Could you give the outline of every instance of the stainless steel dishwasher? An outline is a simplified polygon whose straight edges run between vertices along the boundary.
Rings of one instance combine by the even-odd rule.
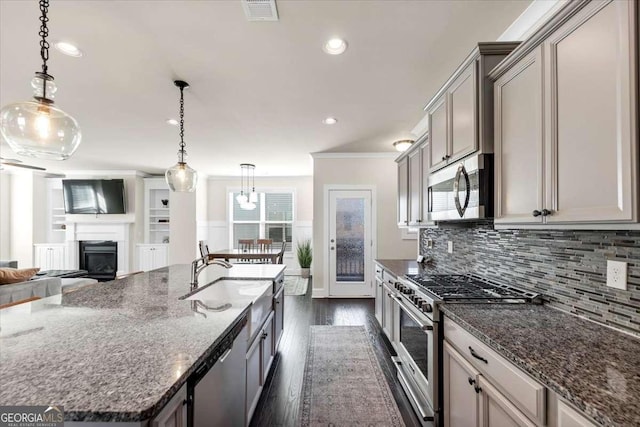
[[[245,359],[248,337],[248,326],[245,321],[242,328],[233,340],[223,340],[222,348],[212,354],[190,378],[188,390],[189,395],[188,400],[190,407],[188,413],[188,425],[192,427],[233,426],[242,426],[246,425],[245,416],[245,396],[246,364]],[[230,335],[238,331],[232,331]]]

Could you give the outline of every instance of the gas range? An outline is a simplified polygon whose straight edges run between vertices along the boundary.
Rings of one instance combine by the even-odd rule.
[[[441,302],[462,303],[480,303],[484,302],[489,303],[499,302],[504,303],[541,303],[542,299],[540,294],[535,293],[512,286],[495,283],[472,275],[448,274],[437,274],[423,275],[406,275],[394,285],[395,289],[421,312],[432,320],[438,321],[438,306]]]

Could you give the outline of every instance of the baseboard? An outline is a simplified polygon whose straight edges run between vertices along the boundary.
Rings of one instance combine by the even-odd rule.
[[[327,298],[328,296],[328,289],[324,288],[313,288],[312,291],[312,298]]]

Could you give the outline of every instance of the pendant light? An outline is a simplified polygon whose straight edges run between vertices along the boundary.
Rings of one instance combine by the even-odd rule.
[[[42,61],[42,71],[36,72],[31,84],[34,91],[34,101],[19,102],[7,105],[0,110],[0,132],[15,154],[47,159],[60,160],[65,160],[72,156],[81,142],[81,133],[78,123],[74,118],[55,106],[53,101],[56,90],[54,79],[48,72],[47,62],[49,58],[48,28],[47,24],[49,20],[47,16],[49,0],[40,0],[41,22],[39,34],[41,38],[40,43],[40,53]]]
[[[180,141],[178,155],[178,163],[166,171],[165,175],[166,181],[171,190],[175,192],[193,192],[197,184],[197,172],[186,164],[185,159],[187,155],[185,150],[184,133],[184,89],[189,87],[188,82],[177,80],[173,82],[180,90]]]
[[[258,196],[255,190],[255,164],[244,163],[240,165],[241,169],[241,192],[236,196],[236,200],[240,206],[241,209],[248,210],[252,210],[256,208],[256,204],[258,201]],[[252,190],[249,192],[249,187],[250,175],[252,180]]]

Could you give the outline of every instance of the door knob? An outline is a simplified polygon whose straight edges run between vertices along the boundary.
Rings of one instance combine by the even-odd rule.
[[[334,250],[335,248],[333,246],[329,249]]]
[[[330,242],[333,243],[336,241],[333,239],[331,239]]]
[[[545,217],[552,214],[552,211],[551,211],[547,209],[543,209],[541,213],[542,213],[542,216],[546,216]]]
[[[534,210],[532,213],[533,216],[536,217],[541,216],[542,214],[542,212],[538,210]]]

